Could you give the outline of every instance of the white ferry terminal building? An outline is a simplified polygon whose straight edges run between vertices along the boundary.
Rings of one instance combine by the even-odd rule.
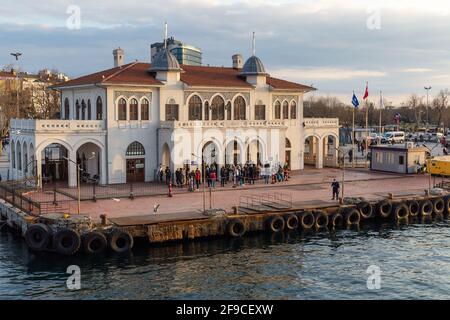
[[[172,172],[178,168],[189,166],[193,169],[201,166],[202,161],[219,165],[252,163],[257,164],[289,164],[291,170],[302,170],[307,163],[317,168],[336,166],[339,128],[338,119],[303,118],[303,100],[305,94],[315,89],[311,87],[272,77],[268,74],[261,60],[253,54],[243,65],[242,55],[233,55],[231,67],[220,67],[181,65],[170,51],[165,49],[158,52],[151,63],[139,62],[124,64],[124,51],[120,48],[113,51],[114,67],[65,82],[54,87],[61,95],[60,120],[12,119],[10,131],[10,179],[22,179],[37,174],[40,183],[49,179],[66,182],[71,186],[77,186],[77,164],[92,176],[97,175],[100,184],[153,181],[160,164],[170,167]]]

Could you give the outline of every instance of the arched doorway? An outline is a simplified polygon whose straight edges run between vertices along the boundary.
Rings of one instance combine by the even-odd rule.
[[[67,183],[68,179],[68,151],[63,145],[56,143],[52,143],[43,149],[41,155],[42,180],[43,184],[50,182]]]
[[[225,165],[230,164],[235,165],[242,164],[243,159],[242,158],[242,154],[243,152],[241,143],[240,143],[236,140],[232,140],[227,143],[227,144],[225,148]]]
[[[285,162],[288,166],[288,168],[291,168],[291,148],[292,148],[290,140],[287,138],[285,138]]]
[[[318,154],[319,140],[317,137],[313,136],[309,136],[305,138],[304,149],[304,164],[307,165],[311,165],[317,167],[318,167]]]
[[[250,164],[261,165],[266,161],[264,153],[264,149],[262,144],[260,140],[256,139],[254,139],[247,144],[246,162]]]
[[[217,167],[220,162],[219,159],[219,149],[217,145],[212,141],[208,141],[203,145],[202,152],[202,161],[205,166],[214,167],[217,171]]]
[[[76,153],[76,158],[77,164],[81,167],[80,178],[81,182],[90,183],[99,183],[101,175],[101,148],[97,145],[91,142],[87,142],[79,147]]]
[[[338,139],[333,135],[328,135],[323,138],[323,144],[324,166],[326,167],[336,167],[337,165]]]
[[[136,182],[145,182],[145,150],[142,144],[134,140],[127,148],[126,153],[126,179],[127,183]]]

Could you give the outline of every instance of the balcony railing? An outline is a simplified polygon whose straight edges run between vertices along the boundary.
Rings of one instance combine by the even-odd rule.
[[[304,118],[304,122],[305,128],[320,128],[335,127],[339,127],[339,119],[337,118]]]
[[[279,128],[286,127],[289,125],[288,120],[213,120],[209,121],[193,120],[191,121],[161,121],[161,128],[194,128],[198,127],[205,128],[221,128],[219,127],[228,128],[255,127],[261,127],[268,128],[266,127]]]
[[[50,120],[28,119],[12,119],[10,126],[11,130],[18,130],[40,132],[66,132],[98,132],[104,130],[104,121],[100,120]]]

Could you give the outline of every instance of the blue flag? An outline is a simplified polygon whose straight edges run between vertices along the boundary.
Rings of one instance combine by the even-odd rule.
[[[356,109],[357,107],[358,109],[359,103],[359,102],[355,94],[353,92],[352,103]]]

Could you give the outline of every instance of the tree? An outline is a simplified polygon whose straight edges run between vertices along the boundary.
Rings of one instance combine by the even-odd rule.
[[[423,98],[418,96],[417,94],[411,94],[409,98],[408,97],[407,105],[408,105],[410,109],[412,109],[414,113],[414,117],[417,127],[419,127],[421,122],[421,112],[422,102]]]
[[[449,93],[448,89],[444,89],[446,90],[441,90],[439,93],[434,99],[432,103],[433,109],[437,110],[436,111],[437,119],[437,125],[438,127],[443,123],[444,117],[447,118],[447,111],[449,100]],[[444,123],[444,130],[446,125],[447,124],[449,123]]]

